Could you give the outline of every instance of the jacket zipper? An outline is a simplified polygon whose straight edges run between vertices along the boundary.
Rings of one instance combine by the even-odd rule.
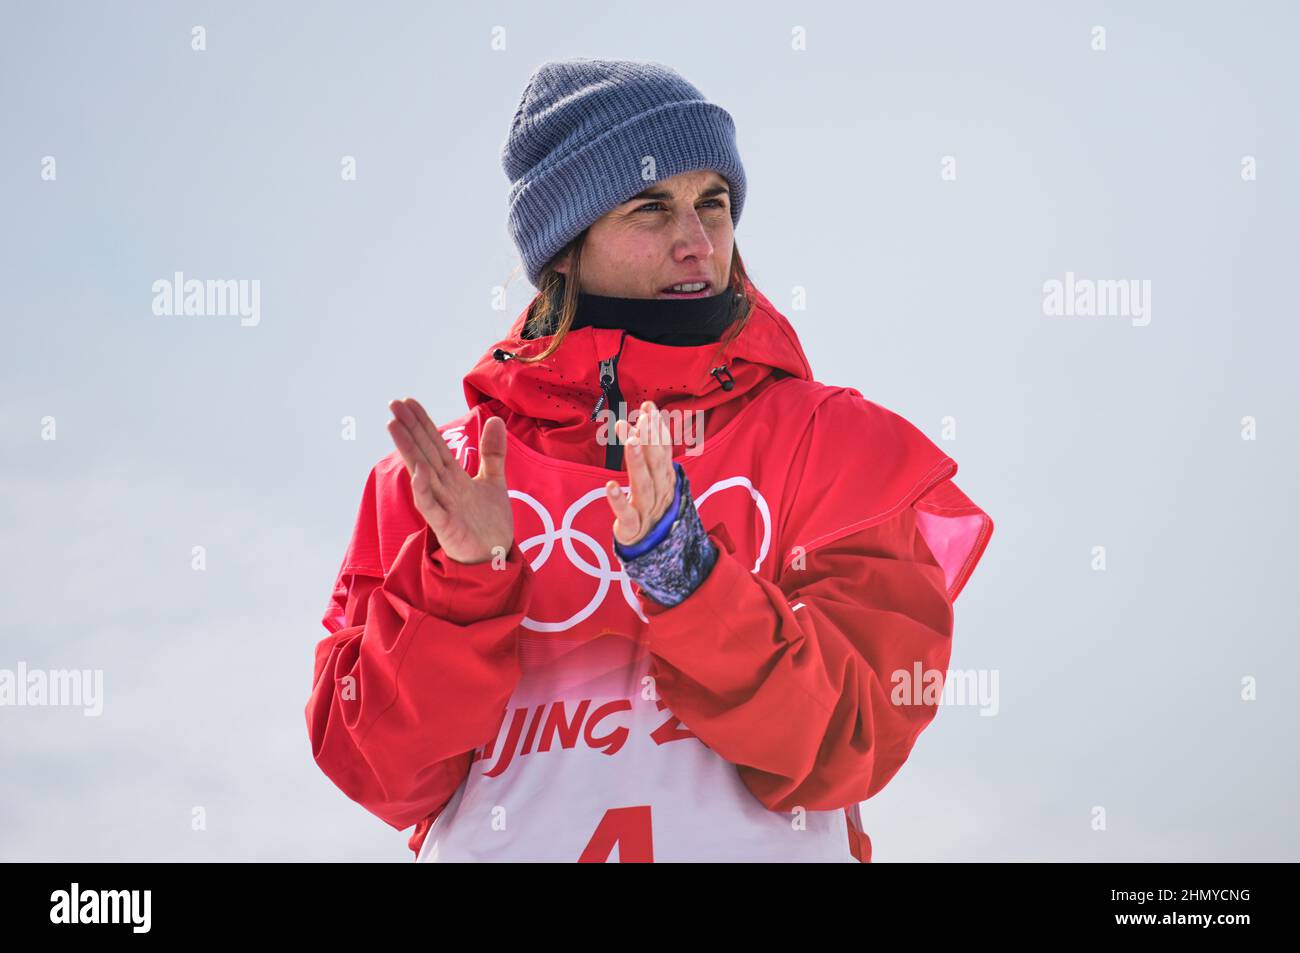
[[[618,421],[624,419],[624,400],[617,378],[617,366],[626,336],[625,330],[620,338],[619,350],[613,357],[599,360],[599,377],[601,392],[596,401],[590,418],[593,422],[597,420],[603,407],[609,406],[614,412]],[[624,449],[617,436],[615,428],[611,425],[608,430],[606,450],[605,468],[613,470],[622,470]]]

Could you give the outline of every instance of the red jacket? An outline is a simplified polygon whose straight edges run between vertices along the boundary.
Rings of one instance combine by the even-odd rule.
[[[899,680],[948,667],[955,600],[987,545],[994,524],[952,481],[957,464],[907,421],[849,388],[817,384],[790,322],[751,284],[753,311],[746,329],[731,344],[682,347],[653,344],[610,329],[578,328],[547,361],[529,365],[494,352],[538,354],[551,339],[521,340],[527,308],[463,380],[469,412],[439,429],[468,472],[476,473],[478,428],[494,414],[508,425],[507,482],[514,504],[516,538],[503,568],[450,561],[413,505],[406,470],[396,450],[373,467],[325,615],[306,718],[316,763],[344,793],[398,830],[417,825],[409,844],[420,859],[606,859],[618,843],[619,859],[705,859],[871,857],[857,807],[892,779],[938,708],[933,695],[894,697]],[[662,410],[702,412],[702,443],[687,422],[673,456],[685,467],[702,521],[721,552],[707,580],[680,605],[666,609],[636,591],[613,551],[612,515],[599,490],[611,476],[626,486],[626,473],[605,469],[607,448],[595,439],[600,362],[618,353],[618,384],[629,408],[652,398]]]

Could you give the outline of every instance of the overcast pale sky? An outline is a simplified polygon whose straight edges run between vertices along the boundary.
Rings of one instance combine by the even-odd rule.
[[[635,31],[610,3],[434,5],[143,3],[6,4],[0,16],[0,480],[1,668],[101,670],[103,713],[93,718],[72,707],[0,706],[0,860],[411,860],[405,837],[347,799],[313,764],[303,716],[323,611],[370,466],[389,451],[387,400],[414,394],[443,422],[464,411],[461,377],[532,296],[526,279],[512,280],[504,311],[491,304],[517,261],[506,231],[500,148],[526,79],[546,59],[580,56],[660,60],[733,114],[750,189],[737,237],[757,286],[793,321],[820,381],[851,386],[915,423],[960,463],[957,483],[996,520],[994,541],[957,605],[952,669],[997,674],[997,714],[967,704],[944,707],[896,778],[862,809],[877,860],[1300,860],[1295,810],[1298,656],[1293,591],[1298,572],[1296,322],[1298,17],[1290,3],[825,4],[661,4]],[[153,284],[183,275],[260,282],[259,319],[155,315]],[[1044,284],[1068,277],[1149,287],[1147,318],[1047,314]],[[344,416],[357,418],[357,439],[340,439]],[[356,157],[355,182],[339,175],[343,156]]]

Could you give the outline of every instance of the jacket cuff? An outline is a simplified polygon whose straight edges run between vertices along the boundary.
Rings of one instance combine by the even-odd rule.
[[[528,561],[513,539],[503,561],[495,558],[480,563],[468,564],[455,561],[439,545],[435,534],[426,524],[417,543],[424,555],[421,568],[422,589],[434,603],[430,612],[456,625],[468,625],[483,619],[525,611],[522,598],[525,592],[524,577],[532,571]]]
[[[676,606],[691,595],[709,575],[717,559],[718,551],[702,526],[691,496],[689,482],[679,464],[674,464],[678,472],[679,515],[673,522],[665,537],[641,555],[626,560],[623,549],[616,543],[615,549],[631,580],[656,602],[663,606]]]

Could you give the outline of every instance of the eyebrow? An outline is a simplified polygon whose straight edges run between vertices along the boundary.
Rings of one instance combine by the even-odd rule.
[[[652,187],[634,196],[622,204],[628,204],[634,201],[649,199],[654,200],[670,200],[674,197],[670,192]],[[729,194],[729,187],[724,184],[716,184],[700,192],[699,198],[708,198],[723,194]]]

